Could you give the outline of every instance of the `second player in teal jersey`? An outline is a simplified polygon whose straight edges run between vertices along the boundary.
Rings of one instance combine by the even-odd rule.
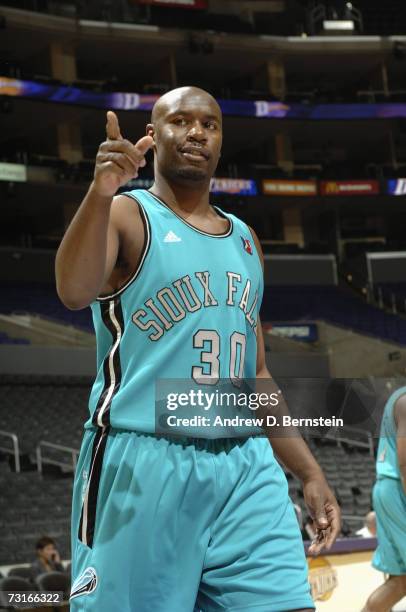
[[[363,612],[389,612],[396,603],[406,596],[406,387],[401,387],[392,393],[385,406],[382,421],[376,461],[376,471],[377,479],[373,491],[373,504],[376,515],[378,545],[374,555],[372,564],[378,570],[387,574],[388,578],[369,598]]]
[[[289,496],[286,478],[273,453],[302,481],[305,499],[319,536],[310,549],[313,553],[331,545],[341,528],[338,505],[318,465],[300,436],[273,438],[255,436],[215,438],[157,435],[155,388],[157,380],[184,379],[209,385],[225,378],[237,385],[244,379],[272,379],[267,369],[259,312],[263,290],[262,254],[257,236],[246,224],[209,203],[209,188],[222,148],[222,114],[212,95],[191,86],[170,91],[156,102],[145,135],[134,145],[122,137],[116,114],[108,112],[106,141],[99,147],[93,182],[64,237],[56,261],[57,288],[62,301],[70,308],[92,307],[97,340],[97,375],[90,397],[89,412],[75,477],[72,513],[72,611],[123,612],[212,612],[221,610],[247,612],[309,611],[314,609],[307,577],[307,566],[299,528]],[[128,192],[114,198],[117,189],[137,175],[148,149],[153,148],[155,181],[151,189]]]

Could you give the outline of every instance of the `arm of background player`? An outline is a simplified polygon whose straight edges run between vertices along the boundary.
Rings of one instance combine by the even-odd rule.
[[[395,407],[395,420],[397,427],[397,449],[400,472],[404,491],[406,494],[406,395],[402,395],[397,401]]]
[[[334,495],[329,487],[321,469],[301,435],[298,429],[294,427],[284,428],[282,437],[278,437],[274,434],[274,430],[270,427],[265,429],[269,440],[275,453],[286,467],[302,482],[305,501],[315,525],[318,535],[315,542],[309,548],[310,553],[319,553],[325,546],[329,549],[339,534],[341,527],[340,510]],[[257,334],[257,378],[268,379],[272,383],[271,393],[279,390],[266,366],[264,341],[260,319],[258,317]],[[263,268],[263,258],[261,246],[255,232],[251,231]],[[288,409],[281,393],[278,409],[282,414],[288,414]]]

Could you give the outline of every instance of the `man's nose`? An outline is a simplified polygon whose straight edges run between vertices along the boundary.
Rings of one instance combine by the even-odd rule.
[[[190,128],[188,135],[188,137],[196,139],[200,141],[202,141],[206,140],[206,135],[205,130],[203,126],[200,122],[201,121],[197,121],[193,123],[193,124]]]

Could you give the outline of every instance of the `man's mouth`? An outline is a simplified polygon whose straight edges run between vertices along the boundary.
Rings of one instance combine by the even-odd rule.
[[[209,153],[204,149],[198,146],[185,146],[180,149],[180,153],[187,159],[191,161],[207,161],[209,158]]]

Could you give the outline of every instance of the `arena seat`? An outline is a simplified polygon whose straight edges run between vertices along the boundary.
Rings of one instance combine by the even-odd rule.
[[[265,288],[261,314],[262,321],[295,321],[320,319],[367,334],[401,344],[406,345],[406,319],[383,311],[367,303],[353,293],[335,286],[272,286]]]
[[[62,558],[70,558],[70,519],[72,488],[72,477],[46,478],[36,472],[26,472],[16,473],[10,472],[6,477],[2,476],[0,483],[1,496],[0,513],[0,528],[2,532],[2,537],[0,541],[0,564],[25,563],[33,561],[35,556],[35,544],[41,535],[46,535],[55,538]]]
[[[36,583],[40,592],[63,592],[65,601],[69,598],[71,580],[69,575],[64,572],[47,572],[39,575],[36,579]]]
[[[31,579],[31,571],[30,567],[25,566],[22,566],[18,567],[14,567],[10,569],[7,575],[8,577],[15,576],[23,578],[30,581]]]
[[[354,534],[357,529],[362,527],[365,514],[371,509],[371,491],[375,481],[375,460],[366,450],[346,445],[339,446],[336,440],[314,439],[307,440],[309,446],[323,469],[329,484],[333,489],[339,503],[344,517],[350,517],[343,527],[342,533],[346,535]],[[288,473],[289,494],[292,500],[300,506],[304,517],[308,515],[304,501],[300,482],[295,479]]]
[[[88,417],[88,397],[90,389],[90,380],[86,378],[63,377],[53,378],[46,377],[0,376],[0,385],[3,400],[0,406],[0,418],[3,430],[18,434],[22,454],[29,453],[35,462],[35,449],[39,441],[43,440],[70,447],[79,448],[82,435],[83,425]]]
[[[9,610],[20,608],[18,605],[10,605],[7,595],[7,592],[25,591],[32,591],[37,590],[35,586],[32,583],[25,579],[17,576],[8,576],[1,579],[0,582],[0,607]]]
[[[23,313],[38,314],[88,331],[93,330],[91,313],[90,308],[77,311],[72,311],[66,308],[59,299],[54,286],[42,283],[13,283],[2,283],[1,287],[2,297],[0,312],[4,314],[17,313]]]

